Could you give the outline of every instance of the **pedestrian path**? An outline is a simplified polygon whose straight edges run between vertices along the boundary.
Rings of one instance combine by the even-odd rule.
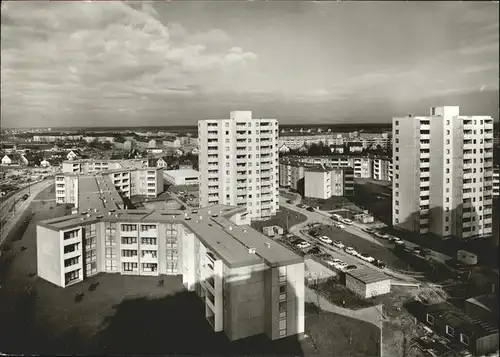
[[[315,291],[308,287],[305,287],[305,301],[314,304],[319,307],[323,310],[331,312],[340,315],[355,319],[364,321],[372,324],[382,329],[382,323],[384,319],[382,312],[382,305],[377,305],[357,310],[353,310],[345,308],[335,305],[329,301],[323,296],[316,293]]]

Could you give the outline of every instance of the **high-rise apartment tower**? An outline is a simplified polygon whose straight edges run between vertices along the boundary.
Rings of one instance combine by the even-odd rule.
[[[488,116],[459,116],[459,107],[453,106],[431,107],[430,116],[415,117],[411,115],[393,119],[393,225],[402,229],[423,234],[430,233],[443,238],[449,238],[453,236],[460,238],[468,238],[490,236],[492,232],[492,187],[493,165],[493,119]]]
[[[198,122],[199,150],[199,168],[200,174],[199,197],[201,207],[216,204],[223,204],[246,207],[251,219],[257,219],[266,218],[274,215],[279,207],[279,181],[278,142],[279,128],[277,120],[273,119],[252,118],[252,111],[232,111],[229,119],[215,120],[203,120]]]

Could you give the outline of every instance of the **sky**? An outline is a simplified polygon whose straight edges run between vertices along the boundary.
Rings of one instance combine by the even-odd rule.
[[[498,119],[499,61],[499,28],[498,5],[492,2],[375,2],[277,1],[188,1],[180,2],[58,1],[54,2],[2,1],[1,9],[1,127],[193,125],[200,119],[228,118],[230,110],[252,110],[256,117],[276,118],[283,124],[389,122],[392,117],[409,114],[426,115],[432,105],[459,105],[464,115],[491,115]]]

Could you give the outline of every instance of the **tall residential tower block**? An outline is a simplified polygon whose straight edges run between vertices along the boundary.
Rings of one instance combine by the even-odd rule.
[[[203,120],[198,122],[199,150],[199,168],[200,174],[199,197],[201,207],[218,204],[246,207],[252,219],[263,219],[275,215],[279,207],[279,186],[278,137],[279,133],[278,120],[272,119],[252,118],[252,111],[232,111],[229,119],[215,120]]]
[[[457,106],[431,107],[430,116],[410,116],[393,119],[393,225],[398,228],[422,234],[430,233],[445,239],[451,237],[474,238],[492,235],[492,187],[493,165],[493,119],[489,116],[461,116]]]

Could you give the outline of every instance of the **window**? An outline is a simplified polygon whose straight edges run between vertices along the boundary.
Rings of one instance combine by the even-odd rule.
[[[87,237],[91,236],[95,236],[96,232],[96,229],[95,224],[92,224],[85,227],[85,236]]]
[[[124,231],[136,231],[137,229],[137,225],[133,224],[122,224],[121,226],[121,230]]]
[[[123,263],[123,270],[126,271],[136,271],[138,267],[138,263]]]
[[[152,230],[156,230],[156,225],[152,224],[153,225],[141,225],[141,231],[143,232]]]
[[[286,266],[282,267],[280,267],[278,268],[279,276],[279,282],[281,283],[286,282]]]
[[[434,317],[432,315],[428,314],[426,316],[426,320],[430,325],[434,325]]]
[[[137,237],[122,237],[121,240],[122,244],[133,244],[137,243]]]
[[[286,293],[286,285],[282,285],[279,287],[279,291],[281,295],[282,294]]]
[[[64,240],[65,240],[78,237],[78,229],[70,231],[67,232],[64,232]]]
[[[137,256],[137,250],[122,250],[122,257],[133,257]]]
[[[71,244],[67,246],[64,247],[64,253],[66,254],[72,252],[73,252],[79,249],[79,243],[75,243],[77,244]]]
[[[141,244],[156,245],[157,243],[157,238],[146,238],[142,237],[141,240]]]
[[[79,263],[79,257],[73,257],[75,258],[66,259],[64,262],[64,266],[67,267],[72,266],[70,265],[75,265]]]
[[[467,346],[469,345],[469,339],[467,335],[461,333],[460,336],[460,342]]]
[[[79,279],[79,269],[74,271],[66,273],[65,276],[65,283],[67,284],[78,279]]]
[[[282,312],[286,312],[287,308],[287,302],[285,301],[283,302],[279,302],[279,310],[280,314]]]
[[[450,327],[452,326],[446,325],[446,334],[452,337],[454,336],[454,328]]]

